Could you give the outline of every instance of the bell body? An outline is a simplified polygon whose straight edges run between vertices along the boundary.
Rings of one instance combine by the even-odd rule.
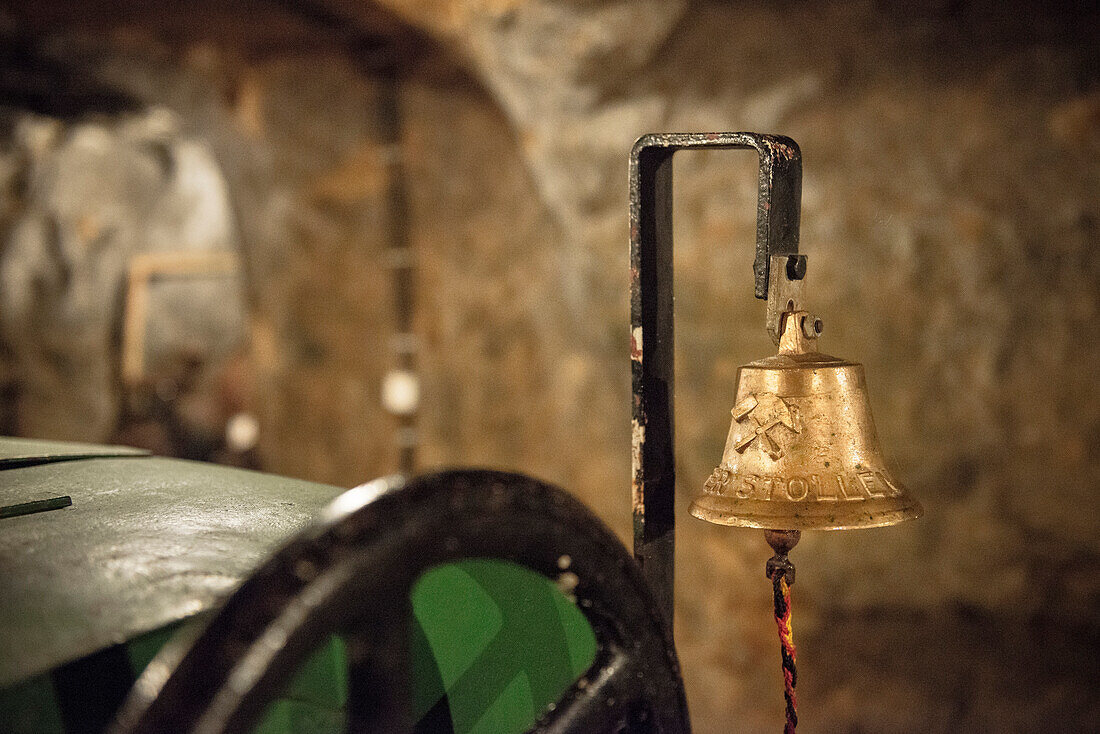
[[[812,351],[801,351],[806,345],[800,343],[793,348],[782,345],[779,354],[739,368],[733,418],[720,465],[714,470],[690,509],[694,516],[718,524],[773,529],[846,529],[883,526],[918,517],[923,510],[887,468],[873,423],[862,365]]]

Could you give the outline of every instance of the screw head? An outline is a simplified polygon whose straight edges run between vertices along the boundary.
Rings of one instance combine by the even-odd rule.
[[[807,269],[807,259],[805,255],[797,254],[788,255],[786,266],[786,275],[789,280],[800,280],[805,277]]]

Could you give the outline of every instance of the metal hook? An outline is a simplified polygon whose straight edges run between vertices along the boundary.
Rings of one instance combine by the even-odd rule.
[[[787,255],[785,273],[790,280],[802,280],[806,270],[805,257],[798,255],[802,180],[801,152],[796,142],[785,136],[744,132],[729,133],[700,133],[648,134],[638,138],[632,150],[630,159],[631,179],[631,240],[643,248],[671,246],[672,171],[671,159],[675,151],[689,149],[754,149],[759,157],[756,250],[753,266],[755,298],[767,299],[773,256]]]

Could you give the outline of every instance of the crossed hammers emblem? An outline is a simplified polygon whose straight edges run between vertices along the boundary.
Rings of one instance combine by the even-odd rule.
[[[800,433],[801,427],[797,411],[792,409],[783,399],[771,393],[762,393],[758,395],[751,395],[736,405],[731,412],[736,422],[741,422],[751,418],[751,423],[743,433],[735,445],[737,451],[742,454],[753,441],[759,440],[761,446],[771,459],[777,460],[783,456],[783,450],[769,432],[781,424],[795,433]]]

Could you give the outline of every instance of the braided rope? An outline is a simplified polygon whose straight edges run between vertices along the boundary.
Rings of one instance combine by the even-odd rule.
[[[779,570],[772,575],[774,594],[774,612],[781,644],[780,646],[785,686],[784,694],[786,705],[786,723],[783,734],[794,734],[797,724],[797,703],[795,689],[797,680],[796,653],[790,621],[791,614],[790,603],[790,587],[783,571]]]

